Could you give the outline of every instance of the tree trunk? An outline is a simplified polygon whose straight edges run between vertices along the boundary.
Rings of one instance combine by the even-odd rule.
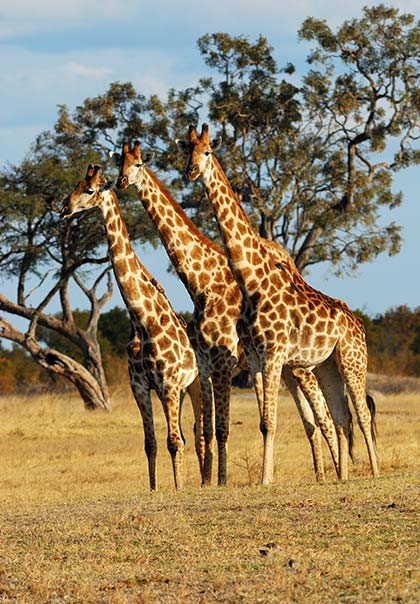
[[[78,390],[84,402],[86,409],[92,410],[97,409],[110,410],[110,403],[106,383],[102,384],[82,365],[68,356],[52,348],[42,348],[40,344],[33,338],[29,337],[18,330],[9,323],[4,317],[0,317],[0,336],[17,343],[27,350],[38,364],[47,369],[57,374],[62,376],[72,383]]]
[[[106,411],[110,409],[109,399],[106,386],[100,384],[87,369],[80,364],[69,357],[53,349],[40,349],[34,354],[30,351],[32,355],[39,364],[47,369],[64,377],[72,383],[78,390],[81,397],[84,402],[86,409],[91,410],[100,408]]]

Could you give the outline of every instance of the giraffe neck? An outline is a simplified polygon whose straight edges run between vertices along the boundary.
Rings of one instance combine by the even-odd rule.
[[[225,257],[221,249],[203,235],[172,197],[165,187],[148,168],[144,166],[143,173],[135,184],[139,198],[155,226],[170,259],[178,275],[188,291],[194,303],[207,287],[208,280],[203,277],[207,265],[213,272],[217,266],[224,270],[227,266]]]
[[[115,193],[111,190],[102,193],[102,202],[100,206],[103,215],[108,244],[109,254],[113,267],[116,280],[122,296],[131,316],[133,311],[138,320],[144,324],[147,320],[148,312],[151,316],[155,316],[153,305],[157,305],[161,308],[170,307],[170,303],[153,277],[139,260],[132,247],[125,223],[123,219]]]
[[[262,259],[266,256],[265,249],[261,242],[261,238],[255,231],[232,189],[228,180],[216,158],[212,154],[208,168],[203,174],[204,182],[215,213],[219,229],[230,267],[243,293],[251,295],[258,290],[262,275],[261,270]]]

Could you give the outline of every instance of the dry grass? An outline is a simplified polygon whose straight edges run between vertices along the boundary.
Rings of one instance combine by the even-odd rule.
[[[0,399],[0,603],[75,603],[145,604],[164,603],[301,603],[322,604],[419,603],[420,595],[419,545],[420,471],[420,394],[377,395],[381,479],[371,480],[361,434],[357,432],[355,465],[351,467],[351,480],[344,484],[337,483],[328,460],[328,482],[322,486],[314,483],[309,449],[294,408],[288,399],[281,397],[279,407],[279,427],[276,443],[276,477],[274,486],[264,488],[257,486],[262,452],[254,394],[235,392],[232,405],[228,489],[199,488],[198,465],[193,451],[192,422],[189,403],[185,405],[184,431],[187,438],[185,461],[186,490],[174,494],[162,409],[156,403],[156,423],[159,439],[158,470],[159,492],[150,495],[139,415],[129,394],[123,390],[114,393],[113,413],[86,413],[76,398]]]

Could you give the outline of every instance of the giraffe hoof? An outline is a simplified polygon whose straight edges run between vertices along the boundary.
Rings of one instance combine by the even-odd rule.
[[[268,542],[264,547],[264,548],[259,550],[260,555],[264,557],[266,557],[271,554],[276,550],[282,549],[278,543],[274,542]]]
[[[270,542],[266,544],[265,547],[271,550],[273,550],[280,549],[280,545],[276,542]]]

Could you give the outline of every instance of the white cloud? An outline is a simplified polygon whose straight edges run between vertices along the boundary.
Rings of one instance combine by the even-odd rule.
[[[2,48],[2,69],[0,73],[0,128],[3,132],[2,147],[7,149],[6,156],[0,159],[18,162],[28,150],[29,144],[43,129],[53,127],[57,114],[57,105],[67,104],[71,110],[86,98],[104,93],[112,81],[131,81],[139,92],[148,95],[154,93],[164,97],[170,87],[182,88],[197,82],[198,77],[190,72],[183,74],[177,73],[177,56],[170,52],[112,49],[83,50],[61,53],[39,53],[12,46]],[[22,130],[33,135],[29,141],[27,136],[21,137]]]
[[[73,0],[69,2],[57,2],[57,0],[20,0],[16,2],[2,3],[0,10],[0,39],[10,39],[16,36],[44,32],[52,27],[65,31],[75,27],[90,29],[99,27],[106,22],[110,23],[115,22],[118,27],[138,22],[139,26],[139,41],[141,41],[141,31],[153,24],[166,24],[168,38],[181,38],[184,28],[193,29],[198,32],[211,31],[229,31],[247,33],[258,25],[262,34],[276,31],[282,35],[286,33],[295,34],[297,29],[305,18],[310,15],[320,18],[327,18],[331,24],[339,23],[343,20],[359,13],[366,4],[371,5],[382,3],[384,0],[351,0],[295,0],[291,2],[284,0],[215,0],[211,2],[200,3],[195,0],[129,0]],[[385,4],[397,7],[402,12],[419,13],[419,0],[387,0]]]
[[[87,2],[84,0],[73,0],[70,2],[59,2],[52,0],[20,0],[17,2],[2,3],[0,10],[0,19],[7,21],[46,21],[50,23],[53,21],[61,22],[70,20],[74,22],[89,21],[89,26],[95,26],[95,19],[99,22],[105,19],[128,19],[130,15],[138,8],[139,4],[136,0],[90,0]]]
[[[103,80],[107,76],[111,75],[112,70],[106,67],[92,67],[88,65],[81,64],[73,61],[71,61],[64,65],[64,72],[68,74],[70,77],[74,76],[88,79]]]

